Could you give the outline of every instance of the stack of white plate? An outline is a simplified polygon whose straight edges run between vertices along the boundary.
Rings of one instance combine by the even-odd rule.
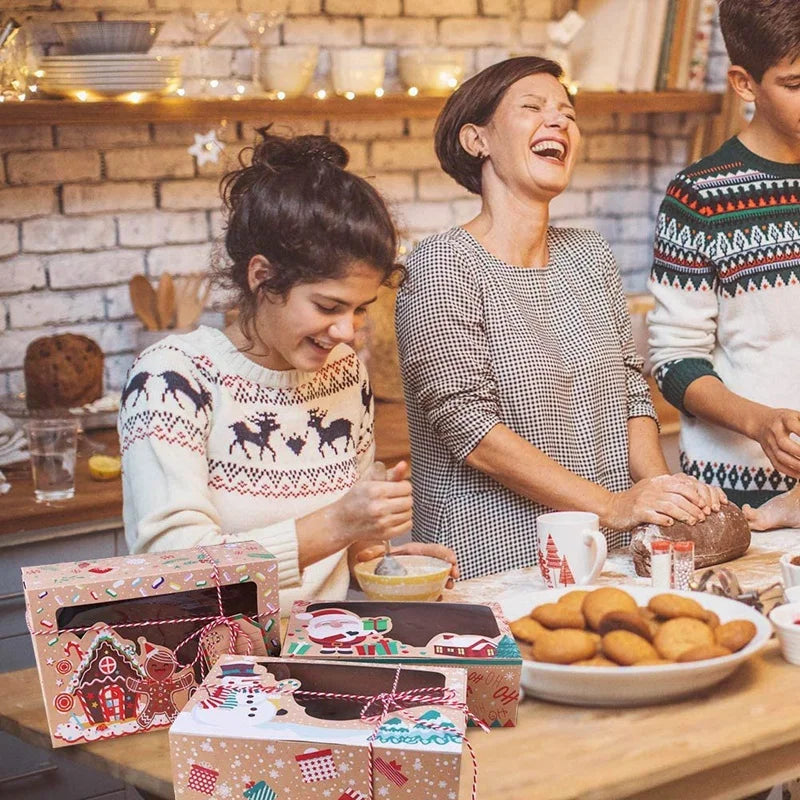
[[[41,90],[53,95],[73,96],[80,92],[109,96],[116,96],[130,93],[153,94],[168,94],[180,86],[180,58],[134,53],[117,54],[67,55],[43,57],[39,65],[45,74],[40,81]]]

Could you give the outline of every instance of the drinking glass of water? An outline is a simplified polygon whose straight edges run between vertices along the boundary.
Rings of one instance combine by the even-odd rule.
[[[74,488],[78,425],[76,418],[32,418],[25,425],[28,437],[35,496],[37,503],[70,499],[74,496]]]

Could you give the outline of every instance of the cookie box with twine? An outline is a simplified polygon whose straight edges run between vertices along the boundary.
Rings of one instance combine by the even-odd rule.
[[[102,740],[169,726],[207,670],[224,653],[264,655],[279,653],[278,567],[276,559],[255,542],[246,542],[22,568],[27,624],[31,634],[53,747]]]
[[[283,643],[282,654],[286,659],[325,659],[380,663],[398,663],[415,667],[425,665],[463,668],[467,673],[469,710],[488,727],[513,727],[516,723],[519,699],[522,662],[521,655],[499,605],[437,602],[350,601],[331,603],[296,601],[293,606]]]
[[[413,798],[448,800],[458,795],[462,750],[466,746],[472,759],[472,798],[477,790],[477,766],[465,732],[465,719],[470,716],[466,704],[466,672],[450,668],[405,666],[222,656],[174,722],[169,733],[175,800],[201,800],[212,797],[242,797],[248,800],[395,800]]]

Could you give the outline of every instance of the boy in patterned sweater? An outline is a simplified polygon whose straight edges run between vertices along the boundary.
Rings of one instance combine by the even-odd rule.
[[[651,355],[657,381],[665,397],[682,412],[681,459],[683,471],[722,488],[733,502],[742,505],[753,529],[800,525],[800,328],[797,317],[800,306],[800,3],[796,0],[721,0],[720,23],[731,63],[728,78],[739,97],[755,105],[754,117],[744,130],[714,153],[679,173],[668,188],[658,216],[650,287],[657,303],[649,318]]]

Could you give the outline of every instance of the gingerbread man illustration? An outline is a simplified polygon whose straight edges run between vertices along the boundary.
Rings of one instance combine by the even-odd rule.
[[[127,688],[136,692],[144,698],[144,707],[137,716],[137,721],[142,729],[149,729],[157,715],[163,715],[171,722],[179,712],[173,699],[176,692],[194,685],[195,679],[192,669],[188,667],[175,673],[177,663],[173,654],[169,649],[150,644],[144,637],[139,637],[140,650],[145,659],[142,666],[146,674],[145,678],[127,678],[126,683]]]

